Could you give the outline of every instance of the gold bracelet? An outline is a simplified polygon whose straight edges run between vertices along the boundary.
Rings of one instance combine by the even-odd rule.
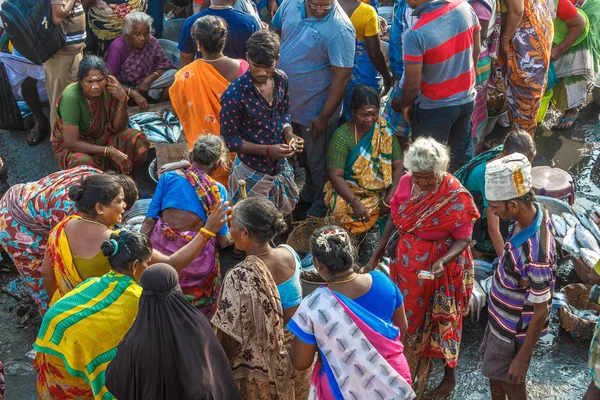
[[[153,74],[156,74],[158,80],[159,77],[160,78],[161,75],[159,74],[155,71],[154,70]]]
[[[382,198],[382,202],[385,207],[390,208],[391,208],[391,205],[386,203],[384,198],[383,200]]]
[[[104,149],[104,156],[106,159],[107,155],[108,146],[105,146]]]
[[[105,157],[106,157],[110,156],[111,150],[114,147],[111,145],[105,147]]]
[[[131,88],[128,88],[127,94],[126,92],[128,99],[130,96],[130,94]]]
[[[126,113],[129,111],[126,109],[121,109],[117,103],[117,109],[121,112]]]
[[[211,238],[216,236],[216,234],[210,231],[203,227],[204,228],[201,228],[200,232],[205,233],[203,234],[210,236],[208,237],[212,237]]]

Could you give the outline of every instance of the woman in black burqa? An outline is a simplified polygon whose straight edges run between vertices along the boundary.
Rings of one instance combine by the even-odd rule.
[[[143,273],[140,283],[143,289],[137,317],[133,325],[117,348],[117,354],[108,367],[106,373],[106,386],[114,396],[120,400],[159,400],[176,399],[180,400],[239,399],[240,395],[225,354],[210,325],[205,316],[187,302],[181,291],[177,271],[167,264],[154,264]]]

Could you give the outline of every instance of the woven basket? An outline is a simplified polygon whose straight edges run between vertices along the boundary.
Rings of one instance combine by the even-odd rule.
[[[343,224],[342,224],[334,218],[330,216],[324,218],[308,217],[306,220],[293,223],[294,228],[288,237],[287,244],[293,248],[297,253],[310,253],[310,238],[314,231],[326,225],[336,225],[343,228]],[[355,252],[354,256],[356,256],[357,246],[355,236],[346,230],[353,243]]]
[[[425,387],[429,378],[432,364],[432,360],[428,358],[419,359],[415,353],[405,343],[404,354],[407,360],[413,382],[413,389],[417,395],[417,399],[423,398],[425,390]]]
[[[561,307],[557,310],[561,326],[575,338],[588,340],[592,338],[597,324],[594,322],[588,321],[573,314],[568,307]],[[576,284],[571,284],[564,287],[561,291],[567,296],[569,305],[581,310],[594,310],[600,313],[600,306],[590,301],[589,296],[592,285]]]

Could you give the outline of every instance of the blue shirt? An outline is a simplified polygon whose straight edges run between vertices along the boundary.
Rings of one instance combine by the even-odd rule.
[[[379,271],[373,271],[369,272],[372,278],[372,285],[369,291],[365,294],[353,300],[356,303],[368,311],[390,324],[394,325],[392,318],[394,313],[403,303],[403,297],[397,286],[391,280],[387,275]],[[393,301],[388,300],[393,299]]]
[[[162,211],[169,208],[173,208],[188,211],[194,213],[206,223],[207,217],[206,213],[193,187],[187,179],[181,176],[175,171],[170,171],[161,175],[154,195],[147,211],[146,217],[158,219]],[[216,183],[219,189],[220,200],[227,201],[227,189],[217,181]],[[217,234],[221,235],[225,235],[229,233],[228,226],[226,223]]]
[[[354,60],[355,44],[355,31],[349,19],[341,7],[334,1],[334,6],[323,18],[307,17],[304,0],[285,0],[273,18],[272,23],[275,29],[281,31],[281,45],[279,66],[287,75],[289,80],[290,100],[290,112],[293,121],[301,125],[308,126],[313,119],[319,115],[326,101],[329,87],[333,79],[333,67],[352,68]],[[339,118],[341,109],[341,102],[337,109],[328,122],[332,122]]]
[[[224,55],[233,58],[246,60],[246,42],[252,34],[261,28],[256,19],[249,15],[234,9],[214,9],[208,8],[198,13],[188,17],[182,28],[178,47],[181,52],[191,54],[198,52],[195,41],[191,36],[192,29],[195,21],[201,17],[209,15],[217,16],[223,18],[226,22],[228,26],[228,34],[224,50]]]
[[[396,80],[399,80],[402,76],[404,69],[402,46],[402,41],[404,34],[405,27],[407,24],[405,20],[406,11],[409,7],[405,0],[395,0],[392,25],[391,24],[390,33],[389,57],[390,67]]]

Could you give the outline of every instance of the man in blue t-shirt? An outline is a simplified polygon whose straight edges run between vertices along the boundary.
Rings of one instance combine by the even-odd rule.
[[[195,60],[197,51],[195,42],[191,36],[191,32],[194,22],[201,17],[208,15],[218,16],[224,19],[228,26],[228,35],[224,51],[224,55],[232,58],[245,60],[246,56],[246,42],[252,34],[261,28],[260,24],[252,16],[233,9],[234,0],[212,0],[210,7],[188,18],[187,19],[182,29],[178,47],[180,51],[180,56],[179,69]]]

